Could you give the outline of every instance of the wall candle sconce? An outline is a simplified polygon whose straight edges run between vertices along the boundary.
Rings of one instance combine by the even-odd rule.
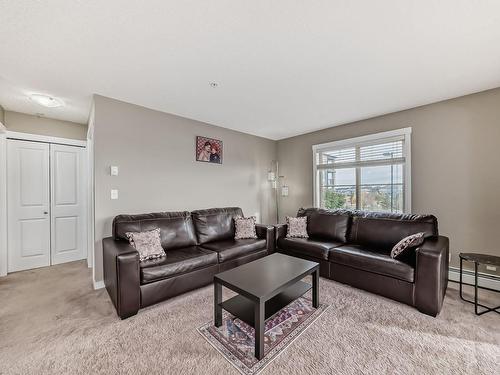
[[[283,197],[287,197],[289,194],[289,187],[287,185],[283,185],[281,191],[281,196]]]

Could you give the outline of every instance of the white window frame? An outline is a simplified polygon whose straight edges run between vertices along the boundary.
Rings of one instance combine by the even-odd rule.
[[[313,161],[313,205],[316,207],[320,207],[319,177],[318,178],[316,158],[317,152],[329,150],[333,148],[338,148],[357,145],[357,144],[371,142],[376,142],[387,138],[398,137],[404,137],[403,151],[405,156],[404,172],[405,190],[404,213],[411,213],[411,138],[412,128],[410,127],[400,129],[372,134],[353,138],[340,140],[321,144],[312,145]]]

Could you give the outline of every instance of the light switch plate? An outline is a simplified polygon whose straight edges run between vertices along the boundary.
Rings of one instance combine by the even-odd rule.
[[[119,170],[118,166],[111,166],[110,169],[110,174],[113,176],[118,176],[119,172]]]
[[[114,200],[118,199],[118,190],[116,189],[112,189],[111,192],[111,199]]]

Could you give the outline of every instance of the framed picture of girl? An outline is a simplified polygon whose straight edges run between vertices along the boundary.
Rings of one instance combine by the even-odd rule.
[[[222,164],[223,156],[223,141],[219,140],[200,136],[196,136],[196,160],[202,162],[214,163],[218,164]]]

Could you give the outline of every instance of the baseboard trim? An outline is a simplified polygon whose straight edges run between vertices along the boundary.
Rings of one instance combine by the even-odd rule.
[[[483,273],[479,272],[478,275],[478,284],[479,286],[495,290],[500,291],[500,278]],[[449,280],[452,281],[459,282],[460,278],[460,268],[450,267],[449,270]],[[474,284],[474,272],[469,270],[463,270],[463,282],[469,284]]]
[[[500,278],[482,273],[479,273],[478,278],[478,285],[484,287],[499,291],[500,291]],[[460,272],[459,268],[449,267],[449,281],[459,282],[460,278]],[[467,270],[463,270],[463,282],[469,284],[474,284],[474,272]],[[95,290],[101,289],[105,287],[104,281],[94,281],[93,284]]]

